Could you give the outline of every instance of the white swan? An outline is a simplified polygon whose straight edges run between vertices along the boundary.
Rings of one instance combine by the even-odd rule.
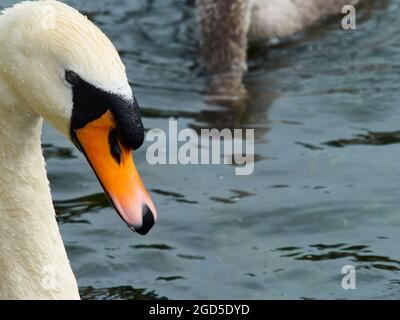
[[[274,37],[286,37],[302,30],[324,17],[333,14],[339,14],[344,5],[356,5],[361,0],[196,0],[197,13],[200,29],[200,47],[205,68],[208,73],[213,75],[210,86],[211,93],[242,93],[241,78],[247,67],[246,59],[247,43]]]
[[[117,211],[129,227],[144,235],[156,221],[156,210],[140,179],[132,161],[131,150],[140,146],[143,141],[143,128],[137,104],[127,80],[124,66],[111,42],[98,28],[76,10],[64,4],[52,0],[24,2],[2,12],[0,16],[0,270],[0,299],[79,299],[78,288],[57,225],[41,149],[40,137],[43,118],[74,142],[87,158]]]

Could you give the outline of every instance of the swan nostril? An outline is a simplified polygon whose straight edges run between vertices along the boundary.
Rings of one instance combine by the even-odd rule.
[[[135,231],[140,234],[143,235],[147,234],[152,227],[154,226],[155,222],[154,216],[152,212],[147,205],[144,205],[142,211],[142,226],[139,228],[135,228]]]
[[[108,140],[111,154],[116,162],[119,164],[121,163],[121,150],[119,146],[118,140],[117,133],[116,129],[111,129],[109,133]]]

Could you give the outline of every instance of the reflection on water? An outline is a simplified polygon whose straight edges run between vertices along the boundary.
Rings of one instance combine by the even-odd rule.
[[[339,139],[326,142],[325,144],[329,146],[338,147],[343,147],[353,145],[384,145],[398,143],[400,142],[400,131],[394,131],[392,132],[368,132],[364,134],[357,134],[355,138],[349,139]]]
[[[184,195],[178,193],[165,191],[157,189],[152,189],[151,191],[158,194],[165,196],[168,196],[174,198],[176,202],[179,202],[191,204],[198,204],[198,202],[197,201],[189,200],[185,199]]]
[[[100,1],[66,0],[92,18],[111,37],[125,62],[130,80],[141,105],[146,129],[160,128],[168,132],[168,118],[177,119],[179,128],[224,128],[255,129],[255,170],[252,176],[235,176],[231,167],[219,165],[199,166],[168,165],[151,166],[145,161],[146,145],[135,152],[135,162],[158,208],[159,222],[145,238],[135,234],[125,226],[109,204],[94,175],[80,153],[63,137],[47,126],[42,137],[54,202],[64,241],[84,299],[243,298],[265,299],[358,298],[400,298],[400,254],[398,250],[400,222],[399,138],[400,108],[399,97],[400,73],[399,26],[400,0],[370,1],[361,7],[356,31],[342,31],[336,17],[312,28],[307,32],[270,46],[260,43],[250,49],[249,72],[243,81],[249,95],[246,101],[223,101],[203,95],[205,80],[199,64],[194,8],[190,1],[170,0],[104,0]],[[357,291],[341,289],[342,267],[349,264],[357,269]],[[7,6],[18,1],[4,0],[0,6]]]
[[[215,197],[211,197],[210,200],[212,200],[218,202],[229,204],[232,204],[243,198],[252,196],[253,194],[246,191],[236,190],[230,190],[234,195],[228,198]]]
[[[305,249],[297,247],[289,247],[277,248],[277,251],[285,252],[282,257],[292,258],[296,260],[321,261],[347,258],[360,268],[367,268],[365,269],[373,268],[391,271],[396,271],[400,270],[400,260],[392,259],[386,256],[374,255],[372,253],[368,246],[364,245],[352,245],[340,243],[341,244],[330,244],[332,245],[320,244],[310,245],[308,249]]]
[[[75,157],[72,152],[71,148],[68,148],[58,147],[52,144],[43,144],[42,146],[45,159],[56,158],[71,158]]]
[[[149,249],[166,250],[171,250],[175,249],[167,245],[163,244],[144,244],[142,245],[134,245],[133,248],[138,249]]]
[[[99,193],[90,195],[73,199],[63,200],[57,200],[53,202],[57,216],[58,222],[63,223],[84,223],[88,221],[79,219],[83,215],[89,212],[96,212],[101,209],[111,207],[111,205],[108,200],[104,193]]]
[[[123,286],[119,287],[107,288],[102,288],[96,289],[92,287],[80,287],[80,294],[82,299],[97,300],[164,300],[167,298],[157,296],[153,291],[149,292],[145,289],[136,289],[129,286]]]

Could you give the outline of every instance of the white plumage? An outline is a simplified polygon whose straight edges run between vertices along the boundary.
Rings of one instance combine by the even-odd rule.
[[[0,299],[79,299],[78,287],[69,263],[56,220],[41,148],[40,137],[43,118],[69,138],[69,130],[72,107],[72,89],[64,79],[65,69],[71,69],[79,73],[82,78],[104,90],[132,98],[132,92],[127,80],[124,67],[115,48],[104,34],[84,16],[74,9],[59,2],[48,0],[46,1],[27,1],[6,10],[0,16],[0,214]],[[54,13],[55,23],[54,28],[45,28],[42,23],[45,13]]]

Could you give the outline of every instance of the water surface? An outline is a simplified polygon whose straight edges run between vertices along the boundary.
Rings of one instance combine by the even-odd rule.
[[[43,140],[54,201],[62,233],[83,297],[91,299],[214,298],[296,299],[303,298],[351,299],[356,298],[400,298],[400,162],[400,44],[400,0],[388,0],[360,8],[357,31],[342,31],[338,17],[273,47],[258,46],[250,51],[250,70],[244,81],[251,98],[247,108],[239,113],[220,106],[207,104],[202,93],[204,81],[196,46],[196,27],[194,9],[186,0],[110,0],[94,1],[70,0],[66,1],[84,12],[99,25],[115,43],[126,65],[135,93],[143,107],[145,127],[167,129],[170,116],[178,119],[180,128],[225,127],[256,128],[256,161],[254,174],[250,176],[235,176],[232,166],[151,166],[145,160],[146,145],[135,154],[135,161],[159,211],[159,223],[145,238],[129,231],[109,205],[95,177],[83,157],[70,143],[48,126],[44,128]],[[342,290],[341,285],[341,268],[349,263],[357,268],[357,290]],[[17,1],[2,1],[3,8]]]

